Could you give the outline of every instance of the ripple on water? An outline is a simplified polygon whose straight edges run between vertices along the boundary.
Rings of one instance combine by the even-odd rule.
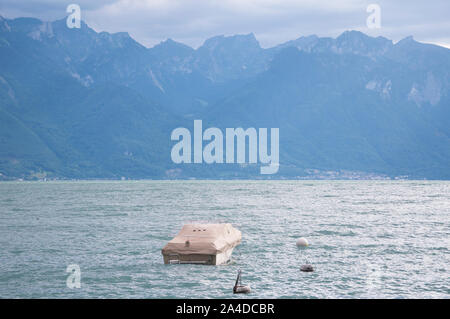
[[[93,182],[0,183],[0,202],[5,213],[0,215],[2,253],[0,257],[0,297],[53,298],[244,298],[231,293],[238,269],[243,269],[243,282],[253,287],[249,298],[369,298],[377,297],[402,298],[449,298],[450,224],[450,182],[318,181],[185,181]],[[178,232],[184,222],[189,220],[224,221],[233,223],[243,234],[242,244],[235,249],[231,264],[220,266],[180,265],[164,265],[160,249]],[[81,265],[82,288],[77,290],[65,289],[66,267],[73,263]],[[294,243],[298,237],[306,237],[311,246],[299,250]],[[307,260],[315,266],[314,273],[302,273],[299,268]]]

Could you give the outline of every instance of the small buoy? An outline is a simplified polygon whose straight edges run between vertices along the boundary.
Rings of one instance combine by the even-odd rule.
[[[238,293],[250,293],[251,291],[250,286],[242,285],[241,280],[241,270],[239,270],[235,285],[233,288],[233,293],[237,294]]]
[[[297,246],[300,247],[305,247],[309,245],[308,241],[305,238],[301,237],[303,238],[299,238],[296,243]]]
[[[313,272],[314,270],[313,266],[309,264],[305,264],[301,266],[300,269],[303,272]]]
[[[237,286],[235,287],[234,288],[233,293],[250,293],[251,291],[251,290],[250,286]]]

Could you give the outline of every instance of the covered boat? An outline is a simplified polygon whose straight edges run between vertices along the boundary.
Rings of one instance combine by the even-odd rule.
[[[178,235],[168,242],[162,250],[164,261],[165,264],[178,263],[189,263],[213,265],[217,265],[225,263],[230,260],[233,249],[241,242],[241,232],[228,223],[224,224],[188,224],[184,225]]]

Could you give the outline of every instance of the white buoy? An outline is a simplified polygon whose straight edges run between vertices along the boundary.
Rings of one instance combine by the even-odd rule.
[[[296,243],[297,246],[300,247],[305,247],[309,245],[308,241],[305,238],[301,237],[303,238],[299,238]]]

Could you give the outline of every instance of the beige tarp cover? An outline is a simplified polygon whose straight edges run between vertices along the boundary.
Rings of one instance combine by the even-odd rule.
[[[178,235],[168,242],[162,250],[162,255],[175,254],[218,254],[239,244],[241,240],[241,232],[228,223],[226,224],[185,224]]]

